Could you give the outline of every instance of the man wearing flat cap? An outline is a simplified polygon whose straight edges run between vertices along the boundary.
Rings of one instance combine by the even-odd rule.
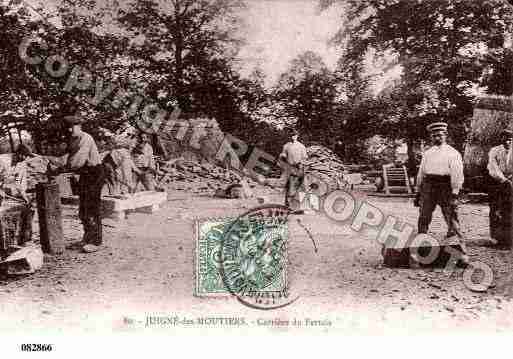
[[[64,116],[64,121],[69,133],[70,137],[68,145],[66,165],[59,170],[62,172],[73,172],[79,175],[79,217],[83,225],[84,232],[83,239],[83,250],[86,252],[93,252],[97,250],[102,243],[101,202],[101,192],[104,182],[104,172],[97,146],[93,138],[87,133],[83,131],[81,126],[83,122],[82,118],[78,115]]]
[[[432,214],[438,204],[441,208],[443,215],[448,227],[447,238],[457,235],[461,241],[462,237],[459,227],[459,223],[457,211],[458,203],[458,196],[464,181],[462,155],[455,149],[446,143],[447,131],[447,124],[442,122],[436,122],[426,127],[430,134],[433,146],[424,153],[420,166],[417,178],[418,201],[420,206],[420,213],[418,223],[418,233],[427,233],[432,219]]]
[[[499,249],[511,249],[512,243],[511,217],[512,215],[512,197],[513,193],[512,186],[513,168],[512,147],[513,131],[508,129],[502,131],[500,138],[501,144],[492,148],[489,153],[489,159],[487,167],[489,173],[492,178],[494,183],[491,184],[489,194],[489,201],[490,211],[489,215],[490,223],[490,244],[495,246]]]

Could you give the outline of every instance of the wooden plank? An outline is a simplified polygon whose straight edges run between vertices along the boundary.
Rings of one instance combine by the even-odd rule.
[[[163,203],[163,202],[167,201],[167,192],[145,191],[142,192],[138,192],[132,195],[126,195],[121,198],[114,198],[107,196],[102,197],[102,206],[103,210],[110,211],[118,211],[141,208]]]
[[[390,193],[388,180],[387,171],[387,166],[385,165],[383,165],[383,172],[384,186],[385,192],[388,196]]]
[[[124,212],[128,210],[134,210],[147,207],[157,206],[167,201],[167,192],[145,191],[144,191],[129,195],[107,196],[102,196],[102,211],[104,216],[113,217],[116,219],[120,219],[124,217]],[[65,196],[60,200],[65,204],[78,205],[78,196]],[[157,207],[152,207],[155,211]],[[153,213],[148,211],[145,213]]]

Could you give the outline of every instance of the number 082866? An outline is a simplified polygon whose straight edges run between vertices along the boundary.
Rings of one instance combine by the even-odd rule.
[[[53,350],[53,345],[51,344],[21,344],[21,351],[24,352],[49,352]]]

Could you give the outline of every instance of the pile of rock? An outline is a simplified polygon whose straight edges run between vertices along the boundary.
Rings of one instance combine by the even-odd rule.
[[[159,187],[174,190],[184,190],[196,193],[209,193],[214,194],[220,190],[224,190],[234,184],[241,183],[242,177],[239,173],[207,162],[202,163],[181,158],[177,158],[166,162],[161,162],[158,179]],[[256,187],[257,183],[246,177],[245,180],[251,188]]]
[[[177,123],[170,122],[161,129],[162,133],[160,137],[160,141],[166,152],[170,157],[177,158],[181,157],[192,162],[200,162],[204,161],[212,163],[217,163],[216,155],[224,138],[224,134],[219,127],[219,125],[215,119],[201,118],[195,118]]]
[[[329,149],[323,146],[318,145],[314,145],[307,148],[308,158],[305,168],[306,173],[320,179],[329,186],[328,190],[332,191],[343,187],[343,176],[345,172],[345,167],[339,156]]]

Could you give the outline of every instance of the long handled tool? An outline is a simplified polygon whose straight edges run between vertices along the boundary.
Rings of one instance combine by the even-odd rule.
[[[0,194],[0,196],[11,200],[19,202],[25,204],[30,204],[25,199],[19,198],[12,196],[9,195],[4,192]]]

